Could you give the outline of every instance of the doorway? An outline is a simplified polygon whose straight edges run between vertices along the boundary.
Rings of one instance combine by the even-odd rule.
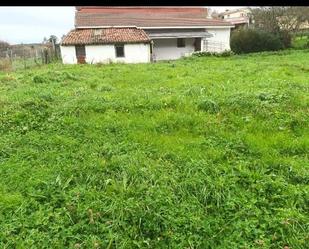
[[[195,48],[195,52],[201,51],[201,38],[195,38],[195,42],[194,46]]]

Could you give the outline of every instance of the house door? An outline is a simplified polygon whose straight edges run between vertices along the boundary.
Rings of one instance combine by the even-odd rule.
[[[77,63],[82,64],[86,63],[85,58],[86,58],[86,54],[85,47],[84,45],[76,45],[75,48],[76,55],[77,61]]]
[[[195,38],[195,45],[194,43],[195,47],[195,52],[200,51],[201,51],[201,38]]]

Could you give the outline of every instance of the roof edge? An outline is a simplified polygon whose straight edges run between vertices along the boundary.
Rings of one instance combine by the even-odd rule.
[[[108,28],[130,28],[147,29],[171,29],[171,28],[175,29],[180,28],[178,29],[189,28],[233,28],[236,26],[234,25],[229,23],[226,25],[209,25],[191,26],[163,26],[165,27],[159,26],[144,27],[132,26],[77,26],[76,29],[91,29]]]

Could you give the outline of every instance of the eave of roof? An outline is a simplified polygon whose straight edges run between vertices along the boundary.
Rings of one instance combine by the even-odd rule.
[[[199,26],[163,26],[139,27],[133,25],[131,26],[127,25],[115,26],[80,26],[75,28],[78,29],[88,29],[105,28],[128,28],[133,27],[146,30],[151,29],[185,29],[183,28],[191,29],[210,28],[216,28],[220,29],[229,28],[233,28],[236,26],[229,22],[229,24],[228,25],[220,26],[201,25]]]
[[[61,42],[61,46],[80,45],[92,45],[109,44],[132,43],[150,43],[150,39],[146,32],[140,29],[134,28],[114,28],[100,29],[96,29],[90,28],[92,29],[78,29],[72,30],[65,36]]]

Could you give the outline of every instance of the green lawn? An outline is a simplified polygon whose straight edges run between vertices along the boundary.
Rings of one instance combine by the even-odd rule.
[[[309,162],[308,158],[309,140],[308,118],[309,104],[309,50],[275,52],[221,58],[209,57],[184,59],[172,62],[132,65],[78,65],[66,66],[54,64],[32,69],[0,74],[0,248],[228,248],[282,248],[286,246],[291,249],[309,248]]]

